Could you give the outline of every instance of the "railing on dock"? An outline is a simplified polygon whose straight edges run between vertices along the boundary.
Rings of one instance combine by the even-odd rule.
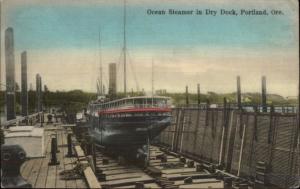
[[[39,120],[41,115],[43,115],[43,112],[39,112],[26,116],[18,117],[15,119],[2,122],[1,123],[1,127],[5,127],[20,123],[27,120],[28,121],[34,118],[35,118]]]
[[[243,105],[239,108],[237,104],[233,103],[229,103],[231,104],[227,104],[227,109],[232,109],[236,110],[240,109],[246,112],[256,112],[254,111],[263,112],[271,112],[272,108],[274,108],[274,112],[281,113],[297,113],[298,109],[297,105],[269,105],[265,106],[259,105]],[[199,104],[191,104],[185,105],[187,104],[177,105],[176,108],[187,108],[196,109],[200,108],[201,109],[205,109],[208,107],[212,109],[222,109],[224,108],[223,104],[212,104],[203,103]]]

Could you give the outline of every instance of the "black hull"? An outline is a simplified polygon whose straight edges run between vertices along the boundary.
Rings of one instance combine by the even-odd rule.
[[[170,126],[171,122],[171,115],[166,115],[164,116],[155,116],[121,117],[108,118],[106,117],[91,117],[89,124],[91,128],[90,131],[92,136],[97,143],[104,146],[111,147],[119,148],[126,147],[138,147],[147,144],[148,137],[151,141],[155,137],[159,135],[166,127]]]

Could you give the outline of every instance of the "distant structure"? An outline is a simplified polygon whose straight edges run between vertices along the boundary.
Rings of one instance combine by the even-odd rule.
[[[38,74],[36,74],[36,102],[37,102],[36,106],[37,112],[43,111],[42,110],[42,83],[41,76]]]
[[[155,94],[160,95],[166,95],[167,91],[166,89],[159,89],[155,91]]]
[[[33,91],[33,86],[31,82],[30,85],[29,90],[32,91]]]
[[[15,68],[14,49],[14,44],[13,29],[10,27],[6,29],[5,34],[5,54],[6,74],[6,104],[7,120],[15,119],[16,118],[15,111]]]
[[[116,87],[117,83],[116,84],[117,80],[116,82],[117,78],[116,67],[116,63],[110,63],[109,66],[109,86],[108,93],[111,97],[115,97],[116,95],[116,91],[117,91]]]
[[[22,116],[27,116],[28,114],[28,98],[27,81],[27,52],[25,51],[21,53],[21,96],[22,112]]]
[[[266,77],[264,76],[262,76],[262,90],[261,103],[263,111],[263,112],[267,112],[267,98],[266,83]]]

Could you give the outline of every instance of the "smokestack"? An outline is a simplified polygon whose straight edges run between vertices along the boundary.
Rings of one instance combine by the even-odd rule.
[[[261,103],[263,111],[263,112],[267,112],[267,105],[266,101],[267,103],[267,99],[266,84],[266,78],[264,75],[262,78],[262,95],[261,99],[262,97],[261,101],[262,99]]]
[[[108,94],[111,95],[109,96],[114,98],[116,95],[116,87],[117,83],[116,82],[117,78],[116,67],[116,63],[110,63],[109,66],[109,89]]]
[[[15,111],[15,69],[14,50],[14,46],[13,29],[9,27],[9,28],[6,29],[5,34],[5,54],[6,74],[6,104],[7,120],[15,119],[16,118]]]
[[[197,84],[197,94],[198,106],[199,106],[201,102],[200,95],[200,84]]]
[[[37,112],[43,111],[42,110],[42,83],[41,76],[38,74],[36,74],[36,101],[37,105],[36,103]]]
[[[26,51],[25,51],[21,53],[21,96],[22,112],[22,116],[27,116],[28,114],[28,99],[27,82],[27,55]]]

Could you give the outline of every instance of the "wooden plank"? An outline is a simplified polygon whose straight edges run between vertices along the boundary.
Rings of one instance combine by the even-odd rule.
[[[77,179],[75,180],[77,188],[87,188],[87,182],[86,184],[85,180],[81,179]],[[73,157],[71,158],[72,162],[75,162],[77,158]],[[64,133],[64,137],[65,135],[64,139],[67,139],[67,133]],[[80,163],[88,163],[85,159],[84,161],[80,161]],[[84,156],[85,156],[83,151],[80,146],[79,146]],[[67,144],[67,140],[64,140],[66,144]],[[76,165],[72,165],[73,169],[75,166]],[[65,149],[67,152],[67,147]]]
[[[28,179],[28,182],[34,186],[37,180],[39,174],[40,168],[42,165],[43,159],[45,158],[37,158],[35,162],[32,170],[30,175]]]
[[[87,187],[85,181],[84,183],[83,179],[78,179],[74,180],[76,181],[77,188],[86,188]],[[72,158],[72,161],[76,161],[76,158]],[[83,161],[87,163],[89,162],[85,161]],[[82,163],[84,162],[79,162]]]
[[[167,159],[167,162],[178,162],[181,160],[179,158],[176,158],[172,159]],[[150,164],[153,163],[161,163],[161,160],[159,159],[155,160],[150,160]]]
[[[112,167],[121,166],[117,163],[109,163],[111,164],[103,165],[97,165],[97,167],[101,169],[104,168]]]
[[[84,170],[84,174],[88,184],[89,188],[101,188],[100,184],[99,184],[98,180],[90,167],[88,167]]]
[[[27,163],[26,167],[23,169],[22,173],[21,173],[24,178],[27,179],[28,179],[29,175],[30,177],[31,170],[32,170],[34,165],[35,159],[30,159],[25,163]]]
[[[171,179],[178,179],[190,177],[196,177],[207,176],[211,176],[205,173],[187,173],[179,174],[181,173],[177,173],[175,174],[162,174],[162,177],[165,177]]]
[[[103,159],[108,159],[109,163],[116,163],[117,161],[113,159],[104,157],[105,158],[100,158],[98,156],[96,162],[102,164]]]
[[[144,187],[147,188],[156,189],[160,189],[161,187],[156,183],[151,183],[147,184],[144,184]]]
[[[221,181],[214,178],[208,179],[203,178],[201,179],[193,179],[193,184],[198,184],[203,183],[201,184],[206,183],[214,183],[219,182]],[[184,181],[182,180],[178,180],[180,181],[174,181],[174,185],[183,185],[184,183]]]
[[[147,174],[135,173],[126,173],[124,174],[120,174],[108,176],[106,176],[106,180],[108,181],[115,180],[124,179],[135,178],[139,178],[146,175]]]
[[[165,174],[180,173],[192,172],[196,172],[196,168],[180,168],[178,169],[171,169],[161,170],[161,172]]]
[[[45,188],[46,181],[48,172],[48,165],[49,159],[47,158],[43,158],[42,164],[39,171],[36,182],[34,187],[37,188]]]
[[[206,188],[210,188],[214,189],[212,188],[219,189],[224,187],[224,186],[222,181],[217,181],[210,183],[206,183],[192,184],[188,184],[180,185],[179,188],[193,189]]]
[[[75,127],[77,125],[73,124],[63,124],[65,125],[61,125],[61,127]]]
[[[144,187],[148,189],[160,189],[161,188],[158,184],[154,183],[150,183],[148,184],[144,184]],[[134,185],[128,185],[124,186],[114,187],[117,189],[125,189],[130,188],[134,189],[137,187]]]
[[[76,153],[78,157],[85,157],[84,151],[83,151],[79,145],[76,145],[75,148]]]
[[[64,157],[64,160],[65,170],[69,170],[73,168],[74,166],[75,165],[69,163],[73,162],[72,159],[73,158],[70,158]],[[74,180],[67,180],[66,183],[66,188],[77,188],[77,184],[75,180],[75,183]],[[62,135],[65,137],[62,137],[63,143],[64,145],[66,142],[65,134]]]
[[[66,181],[61,179],[59,175],[59,173],[63,171],[65,169],[64,164],[65,147],[62,145],[64,145],[63,142],[63,138],[62,140],[63,136],[64,138],[63,131],[61,131],[58,133],[58,137],[57,141],[60,147],[59,148],[60,152],[57,154],[58,160],[59,158],[60,164],[57,166],[56,171],[56,188],[65,188],[66,186]]]
[[[156,179],[149,177],[151,176],[146,175],[139,178],[135,178],[125,179],[119,180],[107,181],[100,183],[103,184],[107,184],[113,186],[120,186],[124,185],[135,184],[137,182],[151,182],[155,180]]]
[[[48,188],[56,188],[56,172],[57,174],[56,167],[58,166],[54,165],[56,166],[48,166],[48,171],[46,183],[45,187]]]
[[[87,185],[86,180],[80,179],[76,179],[77,188],[88,188]]]
[[[34,187],[37,188],[45,188],[46,183],[47,179],[48,169],[48,164],[50,160],[50,148],[51,144],[50,143],[51,139],[48,134],[50,133],[47,130],[45,133],[45,158],[43,158],[42,164],[39,171],[37,178],[37,180]]]
[[[103,171],[104,174],[108,175],[112,175],[126,173],[144,173],[139,169],[121,169],[119,170],[113,170]]]
[[[112,167],[109,167],[101,168],[102,171],[115,170],[123,169],[127,169],[134,168],[133,166],[125,166],[127,167],[123,166],[116,166]]]
[[[67,133],[61,132],[62,136],[62,143],[64,147],[62,147],[62,149],[64,153],[63,160],[65,165],[65,169],[72,169],[77,165],[73,164],[72,163],[72,162],[76,162],[78,158],[74,157],[69,158],[65,157],[65,155],[67,152],[67,146],[66,148],[67,140]],[[77,179],[73,180],[67,180],[66,183],[66,187],[71,188],[87,188],[87,185],[84,179]]]

